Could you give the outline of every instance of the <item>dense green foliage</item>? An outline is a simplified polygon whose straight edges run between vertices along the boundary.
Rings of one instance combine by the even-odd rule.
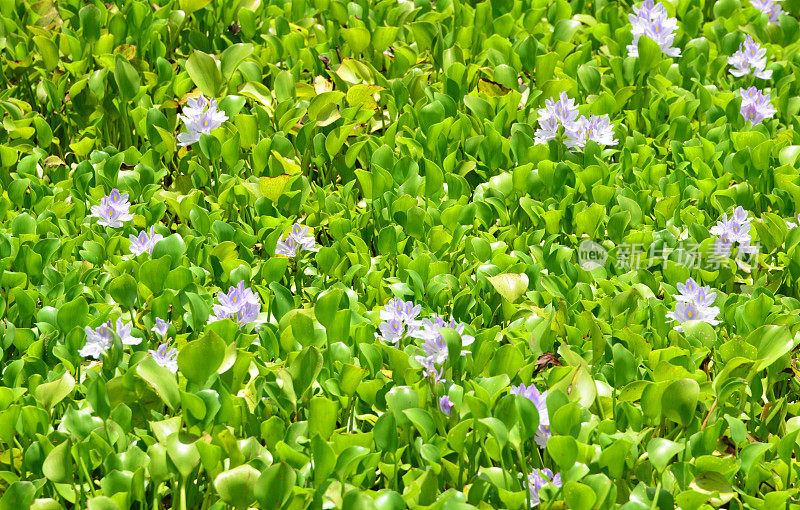
[[[627,56],[632,39],[629,2],[577,0],[129,0],[0,0],[0,371],[0,509],[273,508],[526,508],[540,498],[543,509],[796,508],[800,473],[800,375],[793,353],[800,340],[800,228],[789,228],[800,210],[800,48],[799,3],[787,0],[776,23],[743,0],[682,0],[663,4],[679,22],[674,44],[683,54],[671,59],[650,38],[639,39],[639,57]],[[618,144],[569,150],[559,140],[534,144],[540,108],[563,91],[579,102],[581,115],[609,115]],[[395,345],[380,338],[381,310],[394,296],[421,306],[420,318],[452,317],[466,329],[442,329],[441,382],[420,364],[423,341],[407,334]],[[754,258],[737,251],[707,264],[714,225],[740,206],[750,213]],[[715,289],[720,324],[689,320],[679,332],[668,318],[688,277]],[[186,148],[177,143],[189,96],[217,99],[228,120]],[[241,282],[261,301],[261,325],[209,320],[224,293]],[[749,33],[766,49],[770,79],[731,76],[728,60]],[[738,88],[752,85],[769,92],[776,115],[755,126],[743,119]],[[105,227],[91,212],[114,189],[129,195],[131,220]],[[308,227],[319,251],[300,250],[295,258],[274,253],[296,221]],[[97,360],[84,356],[96,331],[119,319],[133,326],[131,338],[115,333]],[[134,257],[129,238],[153,227],[164,239]],[[177,374],[152,355],[164,336],[177,352]],[[528,474],[543,467],[562,477],[532,495]],[[516,391],[520,384],[548,391],[544,409]],[[581,243],[599,257],[594,264],[581,263]],[[685,259],[686,245],[693,245],[703,262]],[[545,449],[537,444],[546,419],[550,423]],[[157,333],[157,318],[170,322],[166,334]],[[453,405],[448,416],[439,403],[445,395]]]

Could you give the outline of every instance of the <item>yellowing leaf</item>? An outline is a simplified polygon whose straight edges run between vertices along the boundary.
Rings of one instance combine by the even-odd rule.
[[[369,69],[362,63],[350,58],[345,58],[335,72],[336,75],[344,81],[353,84],[360,83],[368,81],[372,81]]]
[[[529,281],[526,274],[520,274],[507,273],[487,278],[498,293],[509,302],[514,302],[527,290]]]
[[[293,161],[284,157],[278,152],[273,150],[271,153],[273,157],[277,159],[283,168],[285,173],[291,175],[297,174],[301,172],[300,166]]]
[[[313,86],[307,83],[295,83],[295,93],[298,98],[312,98],[316,96],[316,92]]]
[[[329,92],[333,90],[333,83],[329,80],[322,76],[315,76],[313,83],[314,89],[317,94],[321,94],[324,92]]]
[[[347,100],[352,106],[363,105],[364,108],[369,109],[374,109],[378,106],[374,96],[379,91],[384,89],[381,86],[358,84],[347,90]]]
[[[290,178],[290,175],[284,174],[276,177],[261,177],[259,180],[259,190],[263,197],[268,198],[274,202],[282,195],[286,185]]]
[[[484,79],[479,79],[477,88],[479,92],[482,92],[491,97],[506,96],[511,90],[497,83],[489,81]]]

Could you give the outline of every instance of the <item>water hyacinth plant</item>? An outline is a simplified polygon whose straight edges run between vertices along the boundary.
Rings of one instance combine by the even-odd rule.
[[[446,415],[446,416],[450,416],[453,408],[454,404],[446,394],[440,398],[439,403],[439,407],[442,413]]]
[[[150,226],[149,236],[145,230],[140,231],[138,236],[131,234],[129,237],[131,243],[129,249],[133,256],[137,256],[147,252],[148,254],[152,254],[155,244],[164,238],[161,234],[155,233],[155,226]]]
[[[721,256],[728,256],[731,252],[733,245],[737,244],[740,251],[747,253],[758,249],[751,246],[752,240],[750,233],[752,219],[747,211],[743,207],[739,206],[734,209],[734,210],[729,220],[727,214],[723,215],[723,219],[710,229],[709,233],[716,236],[715,243],[715,253]]]
[[[539,426],[534,438],[537,445],[542,449],[546,448],[549,438],[553,436],[550,431],[550,420],[546,402],[547,396],[547,391],[541,392],[532,384],[526,387],[523,383],[518,386],[512,387],[510,393],[513,395],[520,395],[528,399],[533,402],[537,410],[539,417]]]
[[[115,228],[121,228],[125,222],[132,220],[134,216],[129,212],[130,206],[128,193],[120,194],[119,189],[113,188],[110,193],[102,198],[100,204],[91,207],[92,214],[89,216],[98,218],[98,224],[104,226]]]
[[[301,250],[304,250],[313,252],[318,251],[314,237],[309,234],[309,227],[301,225],[300,223],[295,223],[292,227],[290,232],[283,239],[279,240],[276,246],[276,255],[284,255],[291,258],[295,257]]]
[[[710,286],[700,286],[694,279],[690,278],[683,284],[677,283],[679,294],[673,296],[676,301],[675,311],[667,313],[667,317],[678,323],[673,327],[677,331],[683,331],[683,325],[690,321],[695,321],[704,322],[714,326],[718,325],[721,322],[715,318],[721,313],[719,307],[713,306],[716,300],[716,292],[712,292]]]
[[[732,56],[728,58],[728,62],[732,67],[728,72],[735,77],[741,77],[751,73],[757,78],[768,79],[772,77],[772,70],[765,70],[766,64],[766,49],[762,48],[749,34]]]
[[[261,312],[261,301],[252,289],[245,286],[245,282],[241,281],[235,286],[231,286],[226,294],[221,291],[217,293],[218,304],[214,306],[213,313],[208,320],[209,323],[225,319],[231,319],[237,322],[240,328],[253,323],[257,328],[260,323],[259,315]]]
[[[440,329],[445,328],[453,329],[459,335],[462,347],[467,347],[475,341],[473,336],[464,334],[466,324],[457,322],[452,317],[447,322],[435,313],[432,320],[427,318],[422,319],[420,328],[410,332],[410,336],[422,340],[421,348],[425,355],[415,355],[415,359],[422,367],[426,377],[432,377],[437,381],[441,380],[442,373],[438,365],[442,365],[449,357],[448,346]],[[461,350],[459,354],[464,355],[469,351]]]
[[[375,337],[387,343],[397,344],[406,334],[410,335],[417,331],[423,323],[417,318],[421,310],[421,305],[415,305],[410,301],[404,301],[399,298],[392,298],[384,307],[380,312],[380,317],[381,321],[378,328],[379,332],[375,333]]]
[[[166,338],[171,323],[160,318],[156,318],[154,325],[151,330],[161,337]]]
[[[780,15],[784,14],[782,7],[783,0],[750,0],[751,5],[760,12],[767,15],[770,23],[778,23]]]
[[[761,123],[764,119],[772,118],[776,112],[770,101],[770,94],[765,94],[754,86],[747,89],[740,89],[740,96],[742,100],[740,112],[744,119],[754,126]]]
[[[600,145],[616,145],[619,141],[613,137],[614,135],[613,128],[610,124],[608,115],[598,116],[591,115],[588,119],[582,116],[565,130],[567,139],[564,143],[571,148],[584,148],[587,141],[594,141]]]
[[[6,0],[0,11],[0,510],[287,510],[392,509],[526,510],[767,509],[800,507],[797,483],[800,428],[800,100],[800,1],[360,0],[211,1],[207,0]]]
[[[681,56],[681,50],[673,46],[677,24],[677,18],[669,17],[665,6],[652,0],[645,0],[638,8],[634,6],[633,11],[628,17],[632,28],[633,42],[627,46],[628,56],[638,57],[638,42],[640,37],[645,36],[657,43],[664,54],[670,57],[677,57]]]
[[[163,343],[158,346],[156,350],[149,350],[148,353],[158,365],[168,370],[173,373],[177,373],[178,369],[177,359],[178,351],[174,348],[170,348],[168,343]]]
[[[535,469],[530,473],[528,475],[528,483],[530,496],[531,506],[534,507],[539,505],[541,501],[540,494],[541,490],[547,485],[551,483],[554,487],[558,488],[562,487],[561,473],[555,474],[548,468],[543,469]]]
[[[217,101],[213,98],[206,99],[201,93],[197,98],[188,97],[186,105],[183,108],[182,114],[177,117],[185,124],[186,132],[177,134],[178,145],[183,146],[187,146],[198,142],[203,134],[208,134],[228,120],[226,113],[218,108]]]
[[[120,339],[122,344],[132,346],[141,344],[142,339],[132,335],[132,324],[130,323],[127,324],[123,322],[122,318],[118,318],[116,322],[115,332]]]
[[[556,101],[552,98],[545,100],[545,108],[538,110],[539,119],[538,121],[540,126],[535,133],[535,144],[544,144],[557,137],[559,125],[566,129],[574,123],[578,116],[578,108],[574,99],[570,98],[566,92],[562,92]]]
[[[614,137],[614,133],[608,115],[599,116],[591,115],[588,119],[584,116],[578,117],[578,107],[573,99],[568,96],[566,92],[562,92],[558,100],[550,99],[545,101],[546,107],[538,111],[539,119],[539,127],[535,133],[534,144],[544,144],[557,138],[560,125],[564,130],[564,142],[567,147],[583,149],[587,141],[592,140],[601,145],[615,145],[619,142]]]
[[[98,360],[106,350],[110,347],[113,340],[113,330],[110,322],[101,325],[94,329],[87,326],[85,327],[86,340],[85,345],[77,353],[83,357],[90,357]]]

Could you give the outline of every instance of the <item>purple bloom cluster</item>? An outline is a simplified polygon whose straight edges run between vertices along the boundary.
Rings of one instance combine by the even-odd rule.
[[[423,372],[426,377],[432,376],[436,382],[441,381],[441,372],[436,366],[444,363],[448,358],[448,350],[446,342],[439,328],[452,328],[461,336],[462,348],[474,343],[475,337],[463,334],[467,325],[463,323],[457,323],[451,316],[450,321],[446,321],[434,313],[433,320],[422,319],[421,328],[409,333],[413,337],[424,340],[421,346],[425,356],[416,355],[415,359],[423,368]],[[462,349],[461,356],[465,355],[468,351]]]
[[[679,57],[681,53],[680,49],[673,47],[674,38],[677,27],[677,19],[669,17],[666,8],[660,3],[656,3],[652,0],[645,0],[639,8],[634,7],[633,12],[628,16],[632,26],[633,42],[627,46],[629,56],[638,58],[638,41],[641,36],[646,36],[658,44],[663,53],[671,57]]]
[[[567,139],[566,146],[573,148],[577,147],[582,149],[589,140],[593,140],[600,145],[616,145],[619,141],[613,138],[614,134],[608,115],[599,116],[591,115],[588,119],[584,116],[582,116],[566,130]]]
[[[320,250],[316,246],[315,238],[309,234],[309,226],[303,226],[299,223],[295,223],[292,227],[291,230],[284,239],[277,241],[275,254],[284,255],[288,257],[296,257],[298,248],[314,252]]]
[[[125,324],[122,319],[118,318],[113,328],[111,320],[93,329],[86,325],[85,332],[87,336],[85,346],[78,351],[79,356],[100,359],[103,353],[111,347],[115,333],[123,345],[137,345],[142,342],[142,338],[132,336],[132,323]],[[178,370],[176,358],[178,353],[177,349],[168,349],[168,343],[163,343],[157,349],[148,351],[157,364],[169,370],[175,374]],[[156,322],[152,330],[161,336],[166,337],[170,323],[160,318],[156,318]]]
[[[763,13],[768,15],[769,22],[774,23],[778,23],[779,16],[784,13],[780,4],[784,0],[751,0],[751,5],[755,8]]]
[[[78,351],[79,355],[83,357],[91,357],[98,360],[102,355],[111,345],[113,341],[113,335],[116,334],[120,339],[123,345],[137,345],[141,343],[142,339],[131,335],[132,325],[124,323],[121,318],[118,318],[114,328],[110,320],[94,329],[86,326],[85,330],[86,336],[86,343],[83,348]]]
[[[177,116],[185,123],[187,132],[178,133],[178,145],[183,146],[190,145],[200,140],[202,134],[209,134],[212,130],[221,126],[228,118],[224,111],[219,110],[215,98],[207,99],[201,94],[196,98],[189,98],[182,111],[182,115]]]
[[[765,94],[753,86],[746,89],[740,88],[740,95],[742,99],[740,111],[745,121],[749,121],[753,125],[759,124],[765,119],[773,117],[776,111],[770,102],[770,94]]]
[[[558,100],[550,99],[545,100],[545,108],[538,110],[539,127],[534,134],[536,144],[545,144],[558,136],[559,127],[563,126],[566,138],[565,143],[570,148],[583,148],[588,140],[593,140],[601,145],[615,145],[619,142],[614,138],[613,128],[610,124],[608,115],[599,116],[591,115],[588,119],[584,116],[578,117],[578,107],[574,99],[570,98],[566,92],[562,92]]]
[[[755,77],[765,79],[771,78],[772,74],[772,70],[765,70],[766,64],[766,49],[760,47],[759,43],[755,42],[749,34],[743,44],[740,44],[738,51],[728,58],[728,62],[733,68],[729,70],[730,74],[736,77],[744,76],[752,72]]]
[[[543,469],[534,469],[528,476],[531,506],[537,506],[540,502],[540,492],[548,483],[552,483],[556,487],[562,487],[562,482],[560,473],[554,475],[550,469],[545,468]]]
[[[115,228],[119,228],[123,226],[123,222],[130,221],[134,217],[129,211],[130,206],[128,193],[120,194],[119,190],[114,187],[108,195],[102,198],[100,204],[91,207],[92,214],[89,216],[98,218],[98,224],[101,225]]]
[[[552,435],[549,424],[549,416],[546,403],[547,391],[541,392],[532,384],[526,387],[523,383],[518,386],[512,387],[511,394],[520,395],[532,401],[537,409],[539,416],[539,427],[534,437],[534,439],[538,446],[543,449],[545,448],[549,439]]]
[[[698,321],[705,322],[713,326],[721,323],[716,318],[720,311],[719,307],[713,306],[716,299],[716,292],[712,292],[710,286],[700,286],[694,279],[690,278],[683,284],[678,283],[677,288],[680,294],[672,296],[677,300],[676,308],[674,312],[668,312],[666,316],[679,323],[673,328],[678,331],[683,331],[682,325],[689,321]]]
[[[240,327],[254,322],[257,328],[261,322],[258,317],[261,311],[261,302],[258,296],[249,287],[245,287],[244,281],[240,281],[235,287],[231,286],[227,294],[220,291],[217,295],[219,303],[213,307],[214,314],[208,320],[209,323],[229,318],[237,321]]]
[[[138,236],[131,234],[129,237],[131,244],[129,248],[132,255],[137,256],[145,252],[152,254],[155,244],[159,241],[163,239],[163,235],[155,233],[155,226],[151,226],[149,234],[144,230],[140,231]]]
[[[710,229],[711,234],[717,236],[715,243],[715,253],[719,256],[726,257],[730,254],[733,243],[738,243],[740,252],[748,253],[752,253],[755,248],[751,246],[750,224],[753,218],[749,218],[749,214],[742,206],[735,208],[730,219],[725,215],[723,215],[723,220],[717,222],[715,226]]]
[[[375,333],[375,337],[388,343],[397,344],[406,334],[410,334],[416,331],[420,327],[421,323],[417,318],[421,310],[421,305],[415,305],[410,301],[404,301],[399,298],[393,298],[385,305],[384,309],[380,311],[380,317],[382,321],[379,327],[379,333]]]
[[[170,349],[168,343],[163,343],[158,346],[156,350],[148,350],[149,353],[157,364],[173,373],[177,373],[178,369],[177,360],[178,351],[174,348]]]

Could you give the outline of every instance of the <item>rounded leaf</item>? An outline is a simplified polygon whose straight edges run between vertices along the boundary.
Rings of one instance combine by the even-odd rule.
[[[196,383],[204,383],[212,374],[216,373],[225,358],[226,346],[224,341],[215,333],[211,331],[199,339],[189,342],[179,351],[177,358],[178,367],[180,371],[189,380]]]
[[[245,464],[220,473],[214,480],[214,486],[222,499],[226,502],[230,504],[236,509],[248,508],[255,499],[254,491],[256,483],[261,473],[250,465]]]

